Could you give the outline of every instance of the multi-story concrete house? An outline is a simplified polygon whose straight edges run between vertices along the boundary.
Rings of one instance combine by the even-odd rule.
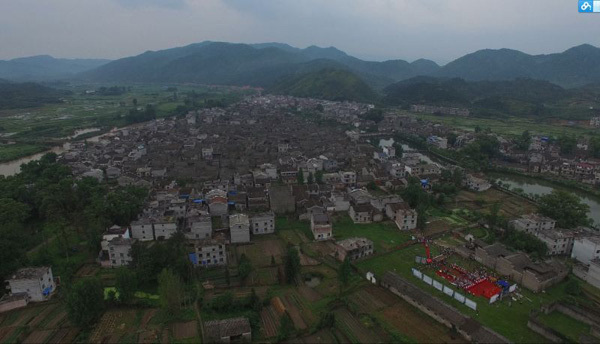
[[[152,221],[148,218],[142,218],[136,221],[135,221],[130,224],[131,230],[131,237],[138,240],[143,241],[150,241],[155,240],[153,226]]]
[[[600,236],[588,236],[586,237],[581,237],[574,240],[574,242],[571,257],[584,264],[589,265],[592,260],[596,259],[600,259]]]
[[[136,241],[136,239],[124,238],[120,237],[116,237],[111,240],[108,245],[109,249],[109,258],[110,266],[114,268],[114,267],[127,266],[133,261],[133,257],[131,255],[131,250],[132,246]]]
[[[523,231],[535,235],[541,231],[546,231],[551,230],[555,228],[556,221],[550,218],[537,214],[527,214],[523,215],[519,218],[512,220],[509,224],[513,226],[517,230]]]
[[[156,240],[167,240],[177,232],[177,220],[173,217],[165,217],[156,221],[153,225],[154,232],[154,236]]]
[[[537,233],[537,237],[546,244],[548,249],[547,254],[550,255],[565,255],[570,256],[572,252],[574,240],[574,234],[572,231],[562,230],[555,230],[550,230],[540,231]]]
[[[466,186],[471,190],[479,192],[485,191],[492,187],[489,181],[482,177],[470,174],[467,174],[465,178]]]
[[[336,191],[335,191],[331,193],[329,200],[330,201],[331,201],[334,206],[334,211],[338,212],[347,211],[349,210],[350,206],[350,199],[347,194],[342,192]]]
[[[235,214],[229,216],[229,226],[231,239],[231,243],[246,243],[250,242],[250,224],[248,216],[244,214]]]
[[[373,220],[373,212],[374,208],[369,204],[351,204],[348,213],[350,217],[354,223],[371,223]]]
[[[269,211],[263,213],[255,214],[250,217],[250,224],[252,232],[255,235],[275,233],[275,219],[273,211]]]
[[[187,230],[184,232],[185,236],[188,240],[201,239],[206,239],[212,237],[212,222],[210,216],[195,216],[187,218]]]
[[[347,258],[352,261],[366,257],[372,255],[374,250],[373,242],[371,240],[364,238],[358,238],[350,238],[339,241],[336,244],[336,248],[335,255],[340,261],[344,261]]]
[[[340,180],[344,185],[349,186],[355,186],[357,182],[357,177],[356,172],[350,171],[341,171],[339,172],[340,176]]]
[[[55,291],[56,287],[53,277],[52,270],[50,267],[34,267],[30,268],[24,268],[20,269],[7,280],[8,285],[7,288],[11,290],[11,294],[27,294],[28,301],[39,302],[48,300],[53,292]]]
[[[220,237],[218,238],[210,238],[199,240],[194,240],[190,245],[190,251],[189,256],[190,260],[194,266],[208,267],[228,265],[227,255],[226,240]]]
[[[330,217],[326,214],[313,214],[311,217],[311,230],[316,241],[317,240],[327,240],[333,238],[332,229],[332,222]]]
[[[399,229],[404,230],[411,230],[416,228],[417,224],[417,219],[418,215],[416,210],[410,208],[410,207],[407,203],[401,202],[403,203],[391,203],[386,205],[386,215],[395,222]]]
[[[205,160],[212,160],[213,158],[213,149],[212,147],[202,148],[202,158]]]

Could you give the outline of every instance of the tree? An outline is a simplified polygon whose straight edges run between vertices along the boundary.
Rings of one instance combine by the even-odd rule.
[[[287,312],[281,316],[280,321],[280,325],[278,331],[277,342],[281,342],[286,340],[294,331],[294,326],[292,321],[290,317]]]
[[[566,293],[573,296],[578,296],[582,294],[582,289],[580,283],[576,280],[571,278],[566,284],[565,282],[564,288]]]
[[[184,295],[183,283],[180,277],[176,275],[168,269],[163,269],[158,278],[158,291],[160,299],[161,308],[167,312],[170,316],[177,316],[181,309],[181,305]]]
[[[516,141],[516,142],[518,149],[523,150],[527,150],[531,142],[531,136],[528,130],[525,130],[521,135]]]
[[[340,266],[338,270],[338,278],[341,284],[340,287],[340,292],[342,286],[346,286],[348,283],[352,273],[352,269],[349,257],[346,257],[343,262]]]
[[[565,154],[566,155],[571,154],[574,150],[577,144],[577,142],[576,137],[564,134],[559,138],[559,143],[561,154]]]
[[[304,174],[302,169],[300,169],[297,175],[297,183],[301,185],[304,184],[305,180],[304,179]]]
[[[137,98],[133,98],[132,102],[134,107],[137,107],[138,103],[138,102]]]
[[[251,262],[244,253],[240,257],[238,268],[238,274],[242,281],[245,281],[252,271],[252,266]]]
[[[544,215],[549,217],[557,221],[557,226],[561,228],[573,228],[579,226],[586,226],[590,225],[590,219],[586,216],[589,211],[589,206],[581,201],[575,194],[560,190],[555,190],[550,194],[540,197],[539,202],[539,212]]]
[[[89,329],[100,317],[104,309],[104,294],[101,282],[95,278],[80,279],[72,285],[67,294],[66,303],[67,312],[71,321],[77,326],[83,329]]]
[[[427,211],[427,207],[423,205],[421,205],[416,208],[417,214],[417,228],[421,230],[425,230],[427,223],[428,218]]]
[[[320,170],[315,173],[315,180],[317,184],[323,184],[323,178],[324,172]]]
[[[116,288],[118,295],[118,299],[121,303],[128,304],[134,299],[134,295],[137,289],[138,285],[136,276],[135,272],[134,272],[127,268],[123,267],[116,270]]]
[[[492,229],[498,224],[499,220],[499,213],[501,206],[501,202],[497,202],[492,205],[492,206],[488,215],[487,216],[487,220],[488,224]]]
[[[314,176],[312,172],[309,172],[308,178],[307,180],[308,184],[313,184],[314,182]]]
[[[296,248],[292,246],[290,246],[287,251],[287,254],[285,262],[285,269],[286,279],[288,284],[292,284],[295,280],[296,276],[299,272],[300,268],[300,258],[298,252]]]

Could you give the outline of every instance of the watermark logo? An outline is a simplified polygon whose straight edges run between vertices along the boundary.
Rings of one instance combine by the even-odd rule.
[[[578,12],[583,13],[600,13],[600,1],[583,0],[579,0],[578,3]]]

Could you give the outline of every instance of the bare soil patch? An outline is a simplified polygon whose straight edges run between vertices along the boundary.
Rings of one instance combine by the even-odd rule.
[[[297,289],[300,295],[305,299],[310,302],[314,302],[318,301],[322,299],[322,295],[320,294],[315,290],[314,289],[304,285],[297,288]]]
[[[280,317],[279,315],[272,306],[263,307],[261,311],[261,330],[264,338],[271,338],[277,336],[280,322]]]
[[[44,330],[42,331],[35,331],[30,334],[23,342],[25,344],[45,343],[46,339],[52,334],[53,330]]]
[[[293,300],[287,295],[281,299],[293,322],[296,329],[304,330],[308,327],[305,321],[302,316],[300,311]]]
[[[143,316],[140,324],[140,328],[146,328],[146,327],[150,320],[154,317],[157,312],[157,309],[149,309],[151,310],[146,310]]]
[[[38,325],[44,320],[45,320],[50,313],[55,310],[58,306],[57,304],[54,304],[47,307],[37,315],[34,319],[29,322],[29,325],[34,327]]]
[[[459,343],[464,342],[459,338],[453,339],[450,335],[448,329],[442,325],[437,323],[426,315],[399,298],[394,306],[386,308],[382,313],[386,321],[400,332],[408,336],[415,341],[423,343]]]
[[[0,342],[1,342],[6,338],[10,337],[12,334],[17,328],[18,327],[11,327],[13,326],[9,327],[0,328]]]
[[[183,323],[177,323],[173,324],[173,335],[176,340],[180,340],[182,339],[195,337],[198,335],[197,326],[197,321],[190,321]]]
[[[139,334],[138,341],[138,343],[155,343],[159,341],[159,336],[157,331],[153,331],[152,330],[148,331],[145,331]]]

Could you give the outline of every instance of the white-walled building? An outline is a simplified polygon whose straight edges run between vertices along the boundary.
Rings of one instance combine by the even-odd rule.
[[[246,243],[250,242],[250,224],[248,216],[244,214],[236,214],[229,216],[229,224],[231,240],[231,243]]]
[[[269,234],[275,232],[275,220],[274,213],[271,211],[257,214],[251,216],[250,221],[250,227],[254,235]]]
[[[591,237],[583,237],[575,239],[572,252],[571,257],[584,264],[589,265],[592,260],[596,259],[600,259],[600,237],[596,236]]]
[[[53,277],[52,270],[50,267],[34,267],[30,268],[24,268],[20,269],[7,280],[8,286],[12,294],[18,294],[23,293],[27,294],[29,301],[39,302],[48,300],[56,287]]]

